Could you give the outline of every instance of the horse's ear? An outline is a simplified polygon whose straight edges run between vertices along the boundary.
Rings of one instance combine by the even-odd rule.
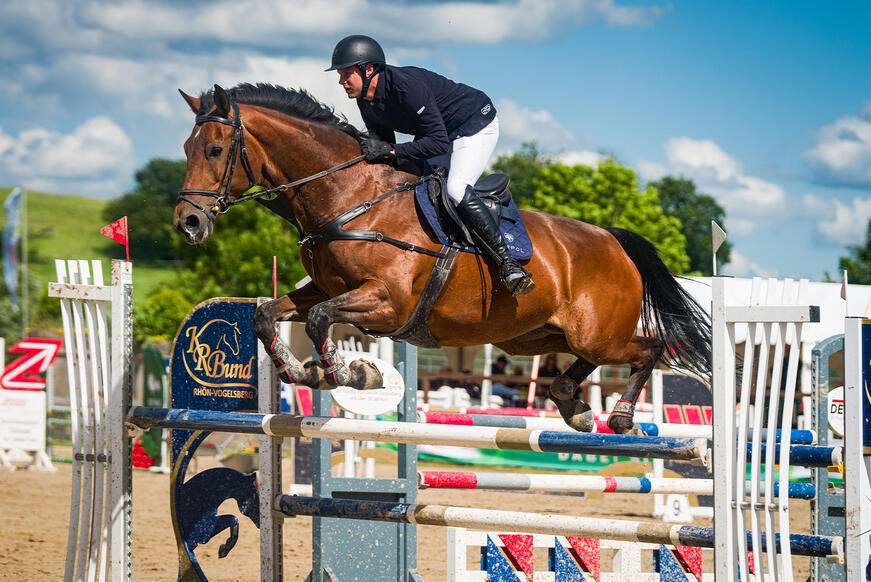
[[[227,119],[231,107],[230,102],[230,98],[226,91],[221,87],[215,83],[213,93],[216,110],[216,114]]]
[[[198,114],[201,103],[201,99],[190,96],[180,89],[177,89],[183,98],[187,103],[193,112],[193,113]]]

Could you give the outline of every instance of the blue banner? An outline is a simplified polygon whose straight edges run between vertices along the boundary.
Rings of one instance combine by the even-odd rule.
[[[170,391],[171,407],[225,412],[258,411],[258,380],[257,341],[253,331],[253,315],[257,299],[235,298],[213,298],[196,306],[181,325],[173,344],[170,366]],[[172,430],[174,466],[193,431]]]
[[[16,187],[9,195],[4,204],[4,209],[6,213],[6,223],[3,233],[3,270],[4,278],[12,303],[17,307],[19,302],[18,295],[18,280],[20,225],[20,210],[23,196],[20,188]]]

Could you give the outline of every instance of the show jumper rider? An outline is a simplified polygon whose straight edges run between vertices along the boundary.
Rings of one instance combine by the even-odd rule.
[[[401,165],[410,162],[435,166],[434,158],[450,156],[447,190],[460,218],[473,234],[477,244],[495,260],[503,284],[514,296],[532,292],[534,285],[531,276],[511,255],[496,222],[472,186],[485,169],[498,140],[499,126],[495,108],[486,94],[422,68],[387,66],[383,50],[375,40],[367,36],[353,35],[340,40],[333,51],[331,67],[327,71],[338,70],[340,83],[350,99],[355,99],[369,134],[361,141],[362,150],[367,162]],[[394,131],[414,135],[414,141],[397,144]]]

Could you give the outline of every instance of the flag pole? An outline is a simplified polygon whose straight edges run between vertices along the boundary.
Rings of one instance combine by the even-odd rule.
[[[27,199],[27,190],[22,187],[22,215],[21,238],[22,242],[21,249],[21,258],[20,281],[22,300],[22,337],[28,336],[29,320],[29,313],[28,254],[28,234]]]
[[[727,237],[725,232],[713,219],[711,222],[712,240],[712,256],[713,264],[712,273],[715,278],[717,275],[717,252]]]

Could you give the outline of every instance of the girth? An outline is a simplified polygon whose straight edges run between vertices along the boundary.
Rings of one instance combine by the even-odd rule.
[[[440,347],[439,343],[432,335],[428,326],[428,319],[435,304],[443,290],[459,249],[443,245],[439,252],[388,236],[378,231],[370,230],[345,230],[343,226],[371,210],[372,206],[399,192],[412,190],[432,177],[424,177],[414,182],[400,184],[393,190],[361,204],[341,214],[315,231],[304,236],[298,243],[300,247],[309,245],[309,256],[313,260],[313,245],[318,241],[348,240],[374,242],[385,242],[404,250],[429,255],[437,258],[424,289],[410,318],[404,325],[392,332],[378,332],[357,326],[362,332],[375,337],[388,337],[392,339],[406,341],[420,347]]]

